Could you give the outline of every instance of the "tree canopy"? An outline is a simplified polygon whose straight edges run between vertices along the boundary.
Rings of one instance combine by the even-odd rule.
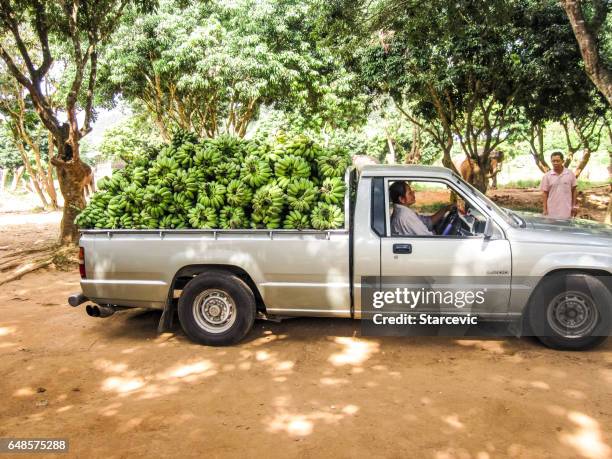
[[[104,57],[100,73],[109,98],[120,96],[128,101],[142,103],[166,138],[173,127],[180,127],[211,138],[225,132],[244,137],[251,122],[257,119],[263,106],[289,111],[299,111],[319,123],[347,123],[364,116],[363,100],[353,89],[355,76],[339,65],[328,49],[318,44],[312,37],[313,25],[310,19],[308,5],[298,1],[267,0],[263,1],[243,0],[230,4],[217,1],[190,4],[185,9],[171,1],[162,2],[158,10],[152,14],[126,16]]]

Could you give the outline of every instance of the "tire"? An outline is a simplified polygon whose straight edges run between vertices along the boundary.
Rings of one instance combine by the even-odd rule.
[[[530,301],[527,318],[531,330],[545,346],[560,350],[585,350],[601,344],[609,335],[612,328],[612,294],[601,278],[579,273],[557,274],[544,279],[538,287]]]
[[[211,271],[199,275],[189,281],[183,290],[178,303],[178,314],[181,325],[185,333],[192,341],[202,344],[214,346],[224,346],[236,344],[245,337],[252,327],[255,319],[256,311],[256,302],[252,291],[244,281],[232,274],[220,271]]]

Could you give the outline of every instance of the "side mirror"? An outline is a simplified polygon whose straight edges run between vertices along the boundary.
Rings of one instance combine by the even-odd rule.
[[[484,238],[488,240],[492,238],[494,230],[493,222],[491,218],[488,218],[485,225],[484,232]]]

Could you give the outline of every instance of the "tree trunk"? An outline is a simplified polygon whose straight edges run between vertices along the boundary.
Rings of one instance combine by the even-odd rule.
[[[405,158],[405,164],[419,164],[421,159],[421,129],[416,123],[412,123],[412,141],[410,151]]]
[[[544,130],[545,128],[543,124],[537,124],[533,123],[531,127],[531,133],[527,140],[530,147],[530,151],[536,165],[541,172],[544,173],[548,172],[550,168],[544,156]]]
[[[12,183],[10,191],[12,192],[16,191],[16,190],[24,172],[24,168],[25,167],[21,166],[20,167],[14,170],[13,180]]]
[[[575,175],[577,179],[578,178],[588,164],[591,154],[591,152],[589,148],[585,148],[583,151],[583,155],[575,171]]]
[[[486,168],[480,167],[476,167],[474,171],[473,177],[473,181],[472,185],[480,191],[485,194],[488,188],[488,177],[487,173]]]
[[[610,224],[612,224],[612,190],[609,194],[609,202],[605,218],[605,223]]]
[[[386,156],[386,163],[389,164],[395,164],[395,151],[392,140],[388,135],[387,138],[387,142],[389,150],[389,152]]]
[[[58,150],[58,154],[52,158],[51,162],[56,168],[58,180],[61,192],[64,198],[63,214],[60,226],[60,233],[59,242],[62,244],[78,244],[79,234],[78,228],[75,222],[76,217],[86,205],[84,193],[84,182],[90,170],[90,168],[80,160],[78,140],[69,142],[68,136],[61,139],[55,139]]]
[[[609,164],[608,168],[610,185],[609,202],[605,218],[605,223],[610,224],[612,224],[612,149],[608,151],[609,157]]]
[[[449,169],[458,174],[460,173],[457,168],[453,162],[451,157],[451,153],[453,145],[453,141],[452,134],[449,133],[448,137],[446,139],[446,143],[443,145],[441,145],[443,151],[443,155],[442,160],[443,166]]]
[[[83,170],[79,159],[76,164],[68,164],[61,166],[57,166],[57,172],[60,189],[64,198],[64,202],[63,213],[60,228],[60,243],[64,244],[69,243],[77,243],[79,237],[78,228],[74,221],[76,217],[86,205],[83,189]]]
[[[59,209],[57,198],[57,194],[54,181],[53,174],[53,166],[51,160],[53,156],[54,145],[53,142],[53,137],[51,133],[49,133],[48,140],[48,161],[47,170],[46,183],[45,187],[51,202],[51,208],[55,210]]]
[[[6,180],[8,176],[8,170],[4,168],[3,168],[1,169],[0,170],[0,193],[4,192],[6,184]]]
[[[33,189],[32,191],[36,193],[41,201],[45,210],[48,206],[47,201],[42,191],[37,175],[31,167],[27,153],[22,143],[18,141],[17,144],[23,162],[26,170],[29,176],[30,184]]]
[[[562,5],[566,12],[581,52],[587,74],[601,93],[605,96],[609,104],[612,105],[612,71],[606,67],[604,62],[600,58],[597,47],[597,38],[591,30],[590,31],[584,17],[580,0],[562,0]]]

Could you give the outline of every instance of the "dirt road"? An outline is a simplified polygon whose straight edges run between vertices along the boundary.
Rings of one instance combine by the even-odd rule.
[[[531,339],[361,338],[357,321],[325,319],[295,319],[278,324],[259,322],[243,344],[225,349],[192,345],[180,330],[159,336],[154,331],[160,314],[136,310],[118,313],[107,319],[93,319],[65,304],[66,295],[78,289],[78,273],[47,269],[0,287],[0,437],[67,437],[70,441],[70,457],[330,457],[494,458],[499,457],[603,458],[612,457],[612,339],[596,350],[581,354],[550,351]],[[21,241],[2,230],[7,240]]]

